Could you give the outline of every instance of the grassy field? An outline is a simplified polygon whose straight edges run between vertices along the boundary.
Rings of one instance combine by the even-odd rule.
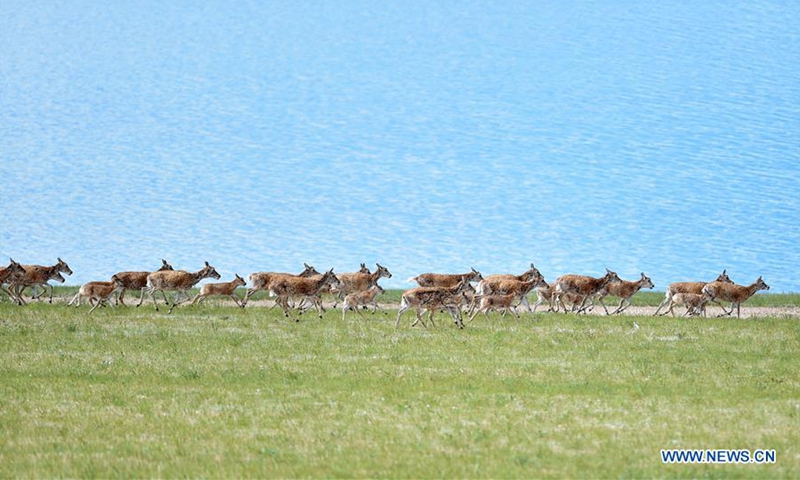
[[[328,312],[322,320],[308,314],[300,323],[284,321],[278,310],[252,306],[244,310],[212,303],[178,309],[171,315],[148,308],[81,309],[37,303],[21,308],[0,302],[0,477],[665,477],[796,477],[800,475],[800,330],[797,319],[675,319],[666,317],[523,315],[523,320],[478,318],[462,332],[440,315],[437,329],[409,328],[411,313],[394,329],[394,314],[342,319],[339,311]],[[775,449],[778,462],[768,465],[665,465],[660,461],[661,448]],[[797,305],[797,296],[764,295],[757,300],[768,304]],[[658,304],[661,294],[647,294],[636,301]]]

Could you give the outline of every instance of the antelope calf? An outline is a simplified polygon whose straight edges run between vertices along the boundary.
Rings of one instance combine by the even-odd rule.
[[[207,297],[216,295],[229,297],[234,301],[237,306],[241,306],[240,302],[235,293],[235,289],[239,286],[246,286],[246,281],[236,273],[235,275],[235,279],[229,282],[215,283],[210,283],[202,285],[199,292],[192,301],[191,304],[193,305],[202,301]]]
[[[459,328],[465,328],[461,319],[460,308],[465,299],[465,294],[472,288],[468,278],[464,278],[460,283],[450,287],[418,287],[404,292],[401,299],[401,304],[397,315],[396,328],[399,326],[401,315],[412,307],[416,313],[416,320],[411,326],[421,323],[427,328],[426,324],[422,318],[422,312],[430,312],[429,320],[435,328],[435,323],[433,319],[434,313],[438,310],[446,310],[452,317]]]
[[[249,280],[252,287],[248,289],[241,303],[243,309],[252,295],[259,291],[269,291],[272,284],[282,277],[298,277],[309,278],[320,274],[314,267],[304,263],[304,270],[299,274],[295,274],[276,272],[259,272],[253,273],[249,276]]]
[[[147,276],[153,272],[141,271],[125,271],[114,274],[123,282],[123,288],[121,289],[117,298],[117,304],[124,306],[124,297],[127,290],[140,290],[140,298],[137,307],[141,305],[145,297],[145,290],[147,287]],[[157,271],[174,271],[173,267],[166,260],[162,259],[162,265]],[[166,294],[162,291],[164,294],[164,299],[167,304]]]
[[[453,287],[465,280],[469,282],[479,282],[484,279],[481,274],[472,267],[470,272],[463,274],[447,274],[425,273],[409,279],[409,282],[414,281],[418,283],[420,287]]]
[[[708,294],[682,293],[676,293],[672,298],[672,300],[669,305],[668,312],[674,317],[675,315],[673,310],[675,306],[679,306],[682,305],[686,307],[686,311],[683,316],[692,315],[701,315],[706,316],[706,303],[712,299]]]
[[[488,276],[479,282],[476,288],[477,295],[486,295],[498,292],[497,285],[505,281],[512,280],[523,282],[534,280],[543,281],[544,278],[535,266],[531,262],[530,269],[519,275],[505,274],[497,274]],[[527,291],[525,295],[521,297],[521,303],[525,305],[529,312],[532,311],[527,299]]]
[[[620,313],[631,305],[630,298],[642,288],[653,289],[654,285],[649,277],[648,278],[642,271],[640,280],[634,281],[629,281],[621,280],[618,282],[613,282],[609,283],[598,291],[596,295],[597,299],[608,316],[608,310],[606,306],[603,302],[603,298],[607,296],[613,296],[621,299],[617,309],[611,313],[614,314]]]
[[[49,303],[52,303],[53,293],[53,286],[46,283],[50,280],[56,280],[63,284],[64,278],[59,274],[66,273],[71,276],[73,272],[69,267],[62,259],[58,258],[58,262],[54,265],[50,266],[30,265],[22,265],[24,272],[13,277],[10,281],[10,287],[12,288],[17,301],[21,305],[25,304],[23,297],[23,292],[25,288],[42,286],[44,289],[43,295],[50,286],[50,296]]]
[[[158,307],[155,297],[155,291],[177,291],[168,313],[171,313],[176,306],[188,300],[185,296],[188,290],[205,278],[210,278],[219,279],[220,276],[215,269],[206,261],[204,267],[200,270],[196,272],[189,272],[181,270],[167,270],[154,272],[148,275],[147,280],[148,284],[147,289],[156,311],[158,311]]]
[[[345,320],[345,312],[349,310],[355,311],[358,315],[363,316],[359,308],[361,306],[373,306],[373,314],[377,312],[378,304],[377,306],[376,296],[385,292],[381,286],[376,284],[367,290],[349,294],[344,299],[342,305],[342,319]]]
[[[96,282],[89,282],[81,286],[78,292],[68,304],[68,306],[76,303],[76,308],[80,306],[81,298],[87,298],[92,307],[89,312],[90,314],[98,307],[104,303],[111,305],[109,299],[118,291],[124,288],[124,282],[117,276],[113,275],[110,282],[94,281]]]
[[[350,273],[346,273],[337,275],[340,284],[337,288],[338,293],[337,298],[342,299],[348,294],[366,291],[375,286],[380,278],[392,278],[392,275],[387,268],[379,264],[376,264],[377,268],[374,273],[364,273],[360,272]],[[361,268],[365,268],[364,263]],[[334,303],[334,308],[337,306]]]
[[[323,309],[320,295],[322,290],[327,286],[338,287],[340,282],[331,269],[324,274],[308,278],[302,277],[284,276],[273,281],[270,287],[270,291],[278,297],[276,303],[282,307],[285,317],[291,318],[289,301],[290,299],[309,300],[316,306],[320,318],[322,318]],[[299,322],[299,317],[294,319]]]
[[[580,296],[581,302],[577,312],[580,313],[585,310],[587,300],[597,293],[601,289],[612,282],[617,282],[621,281],[616,273],[606,269],[606,273],[603,277],[597,278],[586,276],[569,274],[563,275],[556,280],[554,288],[554,299],[556,303],[560,302],[566,313],[566,306],[562,298],[567,295],[572,294]]]
[[[672,298],[675,294],[684,293],[701,294],[704,286],[711,282],[675,282],[670,283],[665,293],[665,298],[658,306],[654,316],[658,316],[663,306],[669,308],[669,304],[672,302]],[[716,282],[733,283],[727,274],[726,269],[713,281]],[[721,306],[718,301],[713,302]],[[666,315],[667,311],[662,314]]]
[[[764,281],[761,275],[754,284],[747,286],[737,285],[732,283],[720,282],[713,282],[708,284],[703,287],[702,292],[710,297],[711,301],[717,300],[717,299],[731,302],[730,310],[722,315],[731,315],[735,306],[737,313],[737,318],[740,318],[740,305],[760,290],[769,290],[770,288]]]
[[[0,291],[4,292],[8,296],[10,300],[16,302],[17,300],[13,294],[3,286],[5,283],[10,282],[11,278],[24,273],[25,271],[23,267],[12,259],[10,259],[10,264],[6,267],[0,268]]]
[[[506,294],[504,295],[477,295],[475,299],[479,301],[479,307],[469,319],[468,323],[471,323],[479,313],[483,313],[486,318],[490,319],[487,312],[491,310],[492,311],[502,310],[502,314],[503,318],[509,310],[515,318],[519,319],[519,315],[514,310],[513,302],[518,298],[518,295],[512,294]]]
[[[481,290],[476,297],[476,299],[483,295],[504,295],[511,294],[523,304],[531,311],[531,309],[527,301],[527,296],[529,292],[535,288],[548,285],[540,274],[527,281],[521,281],[514,278],[510,279],[497,279],[490,283],[484,283]]]

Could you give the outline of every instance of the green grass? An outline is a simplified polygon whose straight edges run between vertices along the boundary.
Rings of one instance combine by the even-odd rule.
[[[618,316],[523,315],[522,320],[478,318],[461,332],[439,314],[438,329],[409,328],[413,314],[404,315],[401,328],[394,329],[394,314],[342,319],[339,311],[328,312],[322,320],[307,314],[300,323],[285,321],[278,310],[252,306],[244,310],[210,303],[195,307],[178,307],[172,315],[146,308],[99,309],[89,317],[87,309],[35,303],[22,308],[0,302],[0,477],[514,477],[797,477],[800,473],[800,328],[795,318],[689,319]],[[662,465],[659,452],[664,448],[719,448],[776,449],[776,465]]]

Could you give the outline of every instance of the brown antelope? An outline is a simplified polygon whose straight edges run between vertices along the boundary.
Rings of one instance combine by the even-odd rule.
[[[663,307],[668,306],[671,302],[674,295],[678,293],[686,293],[701,294],[704,286],[708,283],[713,283],[711,282],[675,282],[670,283],[665,293],[665,298],[658,306],[654,316],[657,316]],[[727,274],[726,269],[713,281],[716,282],[733,283]],[[721,306],[719,302],[714,301],[714,302]],[[662,315],[666,315],[666,310]]]
[[[23,292],[25,288],[42,286],[44,290],[37,298],[46,292],[47,287],[50,287],[50,296],[49,303],[52,303],[53,293],[53,287],[47,283],[50,280],[56,280],[63,284],[64,278],[59,274],[63,272],[71,276],[73,272],[69,267],[62,259],[58,258],[58,262],[54,265],[50,266],[30,265],[23,265],[24,273],[18,274],[10,280],[10,285],[16,297],[17,302],[21,305],[25,304],[23,297]]]
[[[713,282],[708,284],[703,287],[702,292],[710,297],[712,302],[717,299],[731,302],[730,310],[722,315],[731,315],[735,306],[737,313],[737,318],[740,318],[740,305],[760,290],[769,290],[770,288],[764,281],[761,275],[755,283],[748,286],[738,285],[732,283],[720,282]]]
[[[376,296],[385,292],[381,286],[376,284],[367,290],[349,294],[344,299],[342,305],[342,319],[345,320],[345,312],[349,310],[355,311],[358,315],[363,316],[359,309],[359,306],[373,306],[373,314],[377,312],[378,306],[376,299]]]
[[[704,293],[703,294],[685,293],[676,293],[672,298],[667,311],[674,317],[674,307],[682,305],[686,307],[686,311],[683,316],[694,315],[701,315],[706,316],[706,303],[711,300],[710,296]]]
[[[554,289],[554,300],[557,304],[560,303],[565,312],[568,311],[562,298],[567,294],[575,294],[581,296],[581,302],[576,313],[581,313],[587,308],[586,302],[601,289],[612,282],[617,282],[621,281],[616,273],[606,269],[606,273],[603,277],[597,278],[586,276],[570,274],[560,276],[555,282]]]
[[[259,272],[253,273],[249,276],[249,280],[252,287],[248,289],[241,303],[243,309],[252,295],[259,291],[269,291],[272,283],[278,279],[284,277],[300,277],[307,278],[321,274],[313,267],[305,263],[304,264],[304,270],[299,274],[295,275],[295,274],[276,272]]]
[[[113,275],[110,282],[95,281],[84,284],[68,304],[68,306],[76,303],[76,308],[80,306],[81,298],[87,298],[92,307],[89,312],[90,314],[98,307],[105,303],[111,305],[109,299],[118,291],[124,288],[124,281],[115,275]]]
[[[181,270],[167,270],[154,272],[148,275],[147,280],[148,285],[147,289],[157,312],[158,307],[155,297],[155,291],[177,291],[168,313],[171,313],[176,306],[188,300],[185,296],[188,290],[205,278],[210,278],[219,279],[220,276],[215,269],[206,261],[204,267],[200,270],[196,272],[189,272]]]
[[[642,271],[640,280],[634,281],[629,281],[621,280],[618,282],[613,282],[609,283],[598,291],[596,295],[597,300],[603,308],[607,316],[609,311],[603,301],[603,297],[610,296],[621,298],[617,309],[611,313],[614,314],[620,313],[631,305],[631,297],[641,289],[644,288],[653,289],[655,284]]]
[[[496,279],[491,282],[482,281],[479,285],[479,289],[476,289],[478,293],[475,298],[478,299],[482,296],[487,295],[501,295],[512,294],[516,296],[520,303],[526,305],[529,311],[531,311],[527,298],[528,293],[535,288],[547,285],[540,273],[538,276],[533,276],[527,281],[520,281],[514,277],[506,279]]]
[[[549,307],[547,312],[559,312],[558,305],[554,303],[554,282],[549,284],[544,281],[544,285],[536,287],[537,295],[537,301],[534,303],[532,312],[534,314],[539,305],[548,302]],[[580,296],[573,293],[566,293],[561,296],[562,300],[566,300],[573,308],[583,300]]]
[[[366,291],[377,284],[378,280],[383,277],[392,279],[392,275],[387,268],[379,264],[376,264],[377,268],[374,273],[363,273],[359,272],[353,273],[346,273],[337,275],[340,284],[337,288],[338,293],[337,297],[342,300],[347,294],[362,292]],[[361,267],[366,267],[363,263]],[[334,303],[334,308],[337,306]]]
[[[153,272],[141,271],[125,271],[114,274],[123,282],[123,288],[121,289],[117,298],[117,304],[124,306],[124,297],[127,290],[140,290],[140,298],[137,307],[142,304],[145,297],[145,290],[147,287],[147,276]],[[166,260],[162,259],[162,266],[156,271],[172,271],[173,267]],[[168,304],[165,293],[162,291],[164,295],[164,301]]]
[[[210,283],[202,285],[198,294],[194,298],[190,304],[193,305],[202,301],[207,297],[216,295],[229,297],[234,301],[237,306],[241,306],[239,300],[235,294],[235,291],[238,286],[246,286],[246,281],[236,273],[235,275],[235,279],[229,282],[215,283]]]
[[[273,281],[270,287],[270,291],[278,297],[276,303],[282,307],[285,317],[291,318],[289,299],[309,300],[316,306],[320,319],[323,312],[320,293],[326,286],[339,287],[339,281],[332,269],[322,275],[318,275],[308,278],[304,277],[284,276],[278,278]],[[294,319],[299,322],[299,317]]]
[[[9,282],[11,278],[24,273],[25,271],[23,267],[12,259],[10,259],[10,264],[6,267],[0,268],[0,291],[4,292],[8,296],[10,300],[16,302],[16,297],[8,290],[2,286],[6,283]]]
[[[488,276],[479,282],[476,288],[477,295],[484,295],[497,293],[495,285],[503,281],[510,280],[515,280],[523,282],[538,279],[542,280],[544,278],[532,262],[530,265],[530,269],[519,275],[507,274],[497,274]],[[521,297],[521,303],[525,305],[529,312],[532,312],[526,295]]]
[[[409,279],[409,282],[414,281],[418,283],[422,287],[453,287],[459,284],[465,279],[470,282],[479,282],[484,279],[481,274],[473,268],[471,268],[471,272],[463,274],[445,274],[425,273]]]
[[[519,319],[519,315],[514,310],[515,306],[511,305],[520,297],[515,294],[505,294],[501,295],[495,294],[490,294],[488,295],[477,295],[475,299],[479,301],[479,307],[469,319],[468,323],[471,323],[479,313],[483,313],[486,318],[490,319],[487,312],[491,310],[492,311],[502,310],[502,318],[510,311],[514,317]]]
[[[412,307],[416,313],[416,320],[411,327],[419,323],[428,328],[422,317],[422,313],[426,311],[430,313],[429,320],[435,328],[435,323],[433,319],[434,313],[438,310],[446,310],[452,317],[459,328],[465,328],[461,319],[460,308],[465,299],[464,295],[472,288],[468,278],[464,278],[460,283],[450,287],[419,287],[408,290],[403,293],[396,321],[396,328],[399,326],[401,315]]]

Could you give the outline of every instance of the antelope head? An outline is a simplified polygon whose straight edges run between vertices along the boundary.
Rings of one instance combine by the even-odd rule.
[[[733,282],[727,274],[726,269],[724,269],[722,273],[717,277],[715,281],[718,282],[729,283],[733,283]]]
[[[473,268],[471,266],[471,271],[468,277],[469,281],[473,281],[478,282],[482,280],[483,280],[483,278],[481,274]]]
[[[603,278],[602,276],[602,281],[601,285],[604,286],[610,283],[617,282],[621,282],[621,280],[616,273],[606,268],[606,274]]]
[[[361,263],[360,266],[358,273],[369,274],[371,273],[369,269],[366,267],[365,263]]]
[[[381,265],[376,263],[377,268],[376,272],[378,272],[378,278],[383,277],[388,278],[392,278],[392,275],[387,268]]]
[[[158,271],[172,271],[174,270],[172,265],[167,262],[166,260],[162,259],[162,265],[159,269]]]
[[[57,269],[60,272],[68,273],[67,274],[72,276],[73,272],[67,264],[60,257],[58,258]]]
[[[205,260],[205,267],[201,270],[200,274],[201,278],[206,278],[210,277],[219,280],[220,276],[213,266],[212,266]]]
[[[298,275],[301,277],[311,277],[316,275],[320,275],[320,271],[319,273],[313,266],[309,265],[306,263],[304,263],[304,270]]]
[[[761,276],[757,279],[756,285],[757,291],[760,290],[769,290],[770,286],[766,284]]]
[[[642,272],[641,274],[642,288],[647,288],[651,289],[654,288],[654,285],[650,278],[648,277]]]
[[[244,286],[246,285],[246,281],[240,276],[237,274],[235,274],[235,279],[233,282],[234,286]]]

